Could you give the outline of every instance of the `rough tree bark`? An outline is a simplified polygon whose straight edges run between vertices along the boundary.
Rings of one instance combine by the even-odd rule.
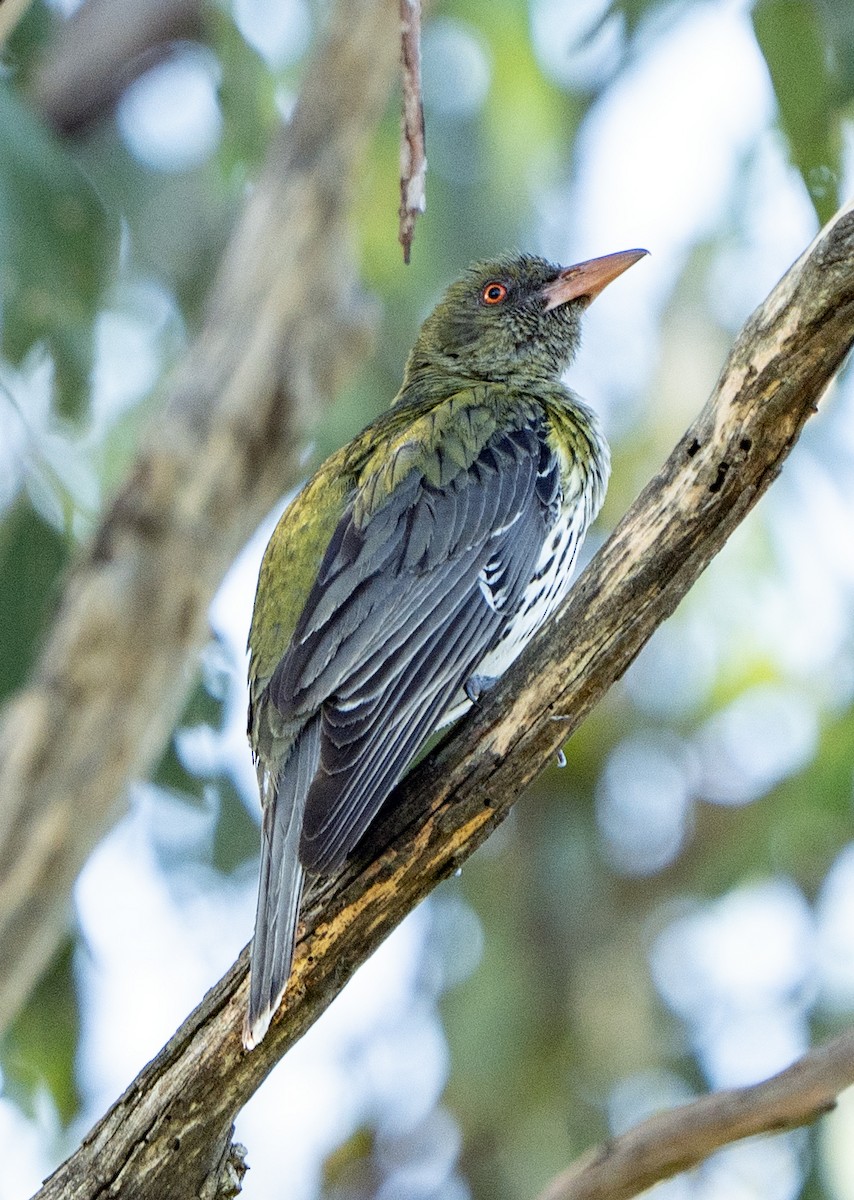
[[[65,928],[72,882],[95,843],[120,815],[127,785],[147,773],[166,742],[193,680],[198,651],[206,639],[208,604],[235,554],[273,504],[298,479],[298,455],[306,432],[362,348],[353,300],[355,288],[346,224],[363,151],[394,78],[397,54],[397,7],[393,0],[340,0],[306,75],[295,117],[273,144],[269,160],[245,207],[220,269],[203,328],[172,383],[168,407],[94,539],[74,567],[55,623],[29,686],[6,706],[0,721],[0,1031],[6,1026],[47,964]]]
[[[246,952],[38,1195],[40,1200],[86,1200],[121,1195],[124,1200],[162,1200],[213,1193],[227,1154],[232,1118],[284,1053],[333,999],[358,965],[438,881],[454,870],[507,814],[518,795],[633,659],[778,473],[808,417],[854,341],[854,209],[848,207],[829,224],[745,325],[707,405],[575,586],[556,625],[540,636],[492,694],[399,786],[384,816],[354,860],[329,884],[308,897],[291,986],[263,1044],[250,1054],[241,1049],[240,1032],[246,998]],[[829,1095],[854,1078],[854,1060],[848,1043],[843,1054],[827,1058],[835,1073]],[[744,1136],[735,1122],[732,1137]]]

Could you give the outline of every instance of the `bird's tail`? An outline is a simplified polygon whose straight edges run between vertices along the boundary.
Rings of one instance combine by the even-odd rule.
[[[299,859],[299,842],[306,797],[318,765],[320,720],[316,717],[301,732],[277,778],[271,785],[272,796],[265,796],[260,876],[255,929],[251,950],[249,1003],[243,1031],[243,1045],[250,1050],[261,1042],[283,996],[291,969],[303,881],[303,869]]]

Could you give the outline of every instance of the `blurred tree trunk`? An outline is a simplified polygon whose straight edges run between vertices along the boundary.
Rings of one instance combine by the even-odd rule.
[[[29,685],[5,706],[0,722],[0,1031],[7,1026],[50,959],[66,927],[71,886],[91,849],[122,813],[128,783],[146,775],[164,748],[194,678],[199,650],[207,638],[207,607],[231,561],[265,514],[298,477],[302,440],[365,346],[349,240],[348,217],[364,151],[388,95],[397,57],[397,7],[393,0],[340,0],[309,65],[293,121],[276,139],[227,249],[200,333],[173,380],[168,404],[91,543],[73,566],[55,622]]]

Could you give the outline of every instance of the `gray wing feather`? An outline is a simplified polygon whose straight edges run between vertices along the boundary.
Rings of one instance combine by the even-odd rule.
[[[413,471],[361,530],[349,510],[336,529],[289,648],[270,681],[269,698],[287,721],[320,711],[319,760],[305,800],[299,855],[304,868],[319,874],[342,862],[361,836],[408,763],[513,614],[532,575],[545,535],[554,517],[550,489],[557,468],[540,429],[524,428],[495,435],[468,469],[436,489]],[[548,480],[544,478],[543,461],[549,462]]]
[[[353,710],[324,709],[323,726],[323,762],[310,790],[299,853],[307,869],[325,873],[341,863],[359,840],[411,758],[434,729],[458,687],[470,671],[473,657],[478,657],[483,638],[481,622],[472,607],[462,612],[448,644],[449,626],[433,634],[422,654],[410,660],[410,672],[393,680],[378,704],[361,707],[352,722]],[[429,654],[436,654],[443,641],[443,675],[432,679],[427,673]]]

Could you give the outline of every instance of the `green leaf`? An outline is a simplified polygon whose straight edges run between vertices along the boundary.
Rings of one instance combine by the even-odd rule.
[[[246,42],[237,29],[230,15],[212,6],[207,16],[207,30],[221,67],[222,75],[218,91],[224,120],[222,139],[218,155],[220,166],[226,177],[236,172],[241,178],[251,178],[263,163],[271,136],[279,121],[275,98],[276,80],[257,53]]]
[[[791,157],[802,176],[820,221],[824,223],[839,206],[839,183],[841,176],[840,90],[831,52],[830,35],[821,7],[812,0],[760,0],[753,11],[754,30],[769,70],[779,106],[780,123],[789,143]]]
[[[77,414],[83,409],[93,360],[94,322],[115,261],[118,243],[118,222],[107,214],[95,190],[60,142],[39,123],[8,87],[0,87],[0,226],[0,298],[3,314],[2,351],[17,364],[36,341],[46,343],[55,361],[58,404],[65,415]]]
[[[28,1115],[35,1115],[38,1093],[46,1088],[52,1097],[61,1120],[66,1126],[79,1111],[80,1099],[74,1070],[79,1032],[79,1009],[73,975],[74,940],[69,937],[64,942],[45,975],[40,980],[30,998],[0,1043],[0,1055],[5,1093]]]
[[[69,546],[52,528],[38,517],[28,503],[20,501],[0,525],[0,629],[2,633],[2,653],[0,657],[0,699],[23,684],[32,661],[45,620],[58,594],[58,580],[68,560]]]
[[[168,790],[183,794],[190,802],[201,803],[203,786],[206,781],[188,771],[177,752],[175,737],[181,730],[200,725],[209,725],[216,729],[222,726],[222,703],[212,696],[200,678],[189,696],[176,729],[152,775],[152,781]]]
[[[830,42],[831,55],[841,94],[841,102],[848,105],[854,97],[854,9],[849,0],[822,0],[821,9],[825,19]]]
[[[153,782],[179,796],[189,804],[199,807],[209,804],[213,795],[216,806],[216,822],[211,852],[211,865],[220,873],[229,874],[257,853],[259,842],[258,824],[251,817],[230,775],[224,771],[196,774],[187,768],[177,751],[176,738],[179,731],[201,725],[208,725],[217,730],[222,728],[224,718],[223,701],[212,694],[211,687],[216,691],[216,680],[205,682],[200,679],[191,693],[177,728],[152,776]]]
[[[253,820],[231,779],[223,774],[216,783],[220,804],[214,839],[212,865],[220,872],[227,875],[258,854],[260,843],[259,823]]]

